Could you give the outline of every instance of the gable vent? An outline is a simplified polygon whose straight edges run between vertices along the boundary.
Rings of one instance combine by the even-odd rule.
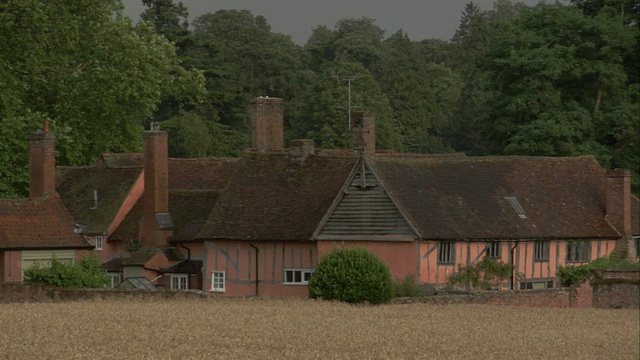
[[[527,218],[527,217],[524,210],[520,204],[519,203],[516,197],[512,197],[506,196],[504,199],[508,200],[511,205],[520,218],[524,219]]]

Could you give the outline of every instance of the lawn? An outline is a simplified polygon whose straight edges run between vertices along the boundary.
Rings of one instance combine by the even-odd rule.
[[[15,359],[279,359],[634,359],[639,359],[639,311],[633,310],[562,309],[474,305],[440,305],[422,304],[359,306],[302,299],[213,299],[205,300],[184,299],[160,301],[120,301],[110,300],[47,304],[0,304],[0,358]]]

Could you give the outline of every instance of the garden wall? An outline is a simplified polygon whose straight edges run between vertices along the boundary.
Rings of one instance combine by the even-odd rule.
[[[578,287],[533,290],[497,291],[492,291],[463,294],[440,294],[436,296],[430,296],[418,298],[400,298],[392,300],[395,303],[415,303],[413,302],[440,304],[458,304],[462,303],[469,304],[505,305],[512,306],[547,307],[563,308],[576,307],[587,308],[592,306],[592,292],[589,283],[584,283]]]
[[[640,308],[640,271],[604,270],[605,271],[594,271],[591,282],[585,282],[577,287],[534,290],[496,291],[465,294],[439,294],[435,296],[427,296],[415,298],[399,298],[392,300],[392,303],[412,303],[455,304],[459,303],[543,307],[570,308]],[[19,283],[0,283],[0,303],[33,302],[57,302],[102,299],[159,299],[192,298],[203,299],[216,296],[199,290],[177,291],[119,290],[89,289],[62,289],[51,286]]]
[[[593,300],[593,307],[600,308],[640,308],[640,271],[618,270],[600,270],[595,272],[591,281]]]

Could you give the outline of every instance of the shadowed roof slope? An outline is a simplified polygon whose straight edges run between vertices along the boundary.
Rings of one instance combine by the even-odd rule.
[[[618,236],[605,220],[605,170],[591,157],[555,158],[527,157],[499,157],[431,159],[378,157],[371,161],[374,170],[393,197],[424,239],[528,239],[551,238],[614,238]]]
[[[220,238],[254,240],[308,240],[329,208],[348,178],[358,159],[354,157],[335,157],[311,156],[302,163],[280,154],[254,154],[246,156],[241,168],[236,174],[214,208],[205,226],[197,237],[203,239]]]
[[[172,241],[181,242],[187,242],[194,239],[205,223],[213,207],[230,180],[241,167],[242,158],[208,158],[182,159],[170,158],[169,163],[169,209],[173,222],[173,236]],[[109,240],[124,240],[139,239],[139,225],[143,215],[143,198],[141,197],[111,236]]]
[[[0,199],[0,249],[43,249],[66,248],[94,248],[81,235],[74,232],[75,226],[75,221],[64,206],[59,196],[55,194],[47,198],[27,199]]]
[[[106,233],[108,227],[111,223],[142,172],[142,167],[112,167],[93,166],[89,167],[65,168],[58,167],[57,189],[65,205],[74,216],[77,221],[87,225],[86,233]],[[95,208],[94,195],[94,190],[97,190],[98,206]]]

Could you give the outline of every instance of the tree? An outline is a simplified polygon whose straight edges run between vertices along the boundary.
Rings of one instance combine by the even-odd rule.
[[[155,32],[164,36],[171,41],[178,44],[190,33],[188,29],[188,10],[180,0],[177,4],[170,0],[142,0],[143,5],[148,8],[141,14],[141,20],[149,22],[153,25]]]
[[[595,154],[604,165],[608,165],[612,156],[623,145],[620,141],[608,142],[602,135],[615,128],[625,134],[637,134],[638,119],[635,105],[629,102],[631,93],[622,62],[624,56],[633,46],[633,35],[619,22],[604,17],[592,18],[586,17],[578,9],[556,5],[541,4],[524,11],[513,21],[500,23],[496,31],[494,41],[488,54],[486,67],[491,73],[491,89],[497,93],[491,102],[491,110],[485,118],[486,132],[494,142],[495,148],[499,153],[553,156],[565,156],[585,154]],[[624,119],[620,122],[618,110],[624,113]]]
[[[57,163],[63,165],[84,165],[94,162],[102,152],[127,152],[140,150],[142,126],[156,109],[157,104],[171,92],[180,89],[188,93],[202,85],[204,79],[197,73],[187,73],[179,66],[174,47],[164,38],[156,35],[145,21],[133,28],[130,21],[122,15],[122,4],[116,0],[59,0],[53,1],[31,0],[9,0],[0,4],[0,88],[0,120],[12,128],[0,131],[0,143],[9,153],[9,161],[0,163],[0,173],[14,175],[0,178],[0,196],[22,196],[26,187],[26,154],[21,147],[13,146],[37,129],[45,116],[51,119],[52,129],[57,135]]]
[[[410,41],[407,35],[399,31],[391,36],[383,42],[383,53],[380,67],[376,77],[384,93],[389,100],[396,128],[402,139],[402,146],[395,149],[415,153],[435,153],[450,152],[452,149],[442,142],[442,132],[450,126],[454,110],[460,91],[460,84],[457,76],[443,65],[428,62],[420,55],[418,45]]]
[[[326,148],[351,149],[351,131],[349,127],[349,117],[348,108],[349,90],[347,78],[351,78],[351,103],[352,111],[359,111],[372,112],[376,114],[376,148],[381,149],[397,149],[401,146],[401,142],[388,100],[384,95],[370,72],[357,62],[348,62],[335,61],[323,63],[321,72],[317,76],[304,97],[301,120],[293,126],[293,132],[297,137],[314,139],[318,147]]]
[[[349,249],[335,249],[321,259],[309,283],[309,293],[311,298],[320,298],[324,300],[336,300],[351,303],[357,303],[367,301],[375,304],[388,302],[394,295],[394,287],[388,267],[376,256],[364,249],[357,248]]]
[[[220,123],[232,139],[231,143],[239,145],[233,150],[237,153],[249,145],[249,105],[252,98],[258,96],[269,96],[285,98],[285,122],[290,124],[298,113],[299,104],[297,100],[312,74],[308,69],[306,56],[301,47],[295,45],[289,37],[272,32],[265,18],[261,16],[254,16],[248,11],[222,10],[215,13],[204,14],[194,21],[193,45],[186,50],[182,58],[185,66],[201,69],[207,80],[207,89]]]

